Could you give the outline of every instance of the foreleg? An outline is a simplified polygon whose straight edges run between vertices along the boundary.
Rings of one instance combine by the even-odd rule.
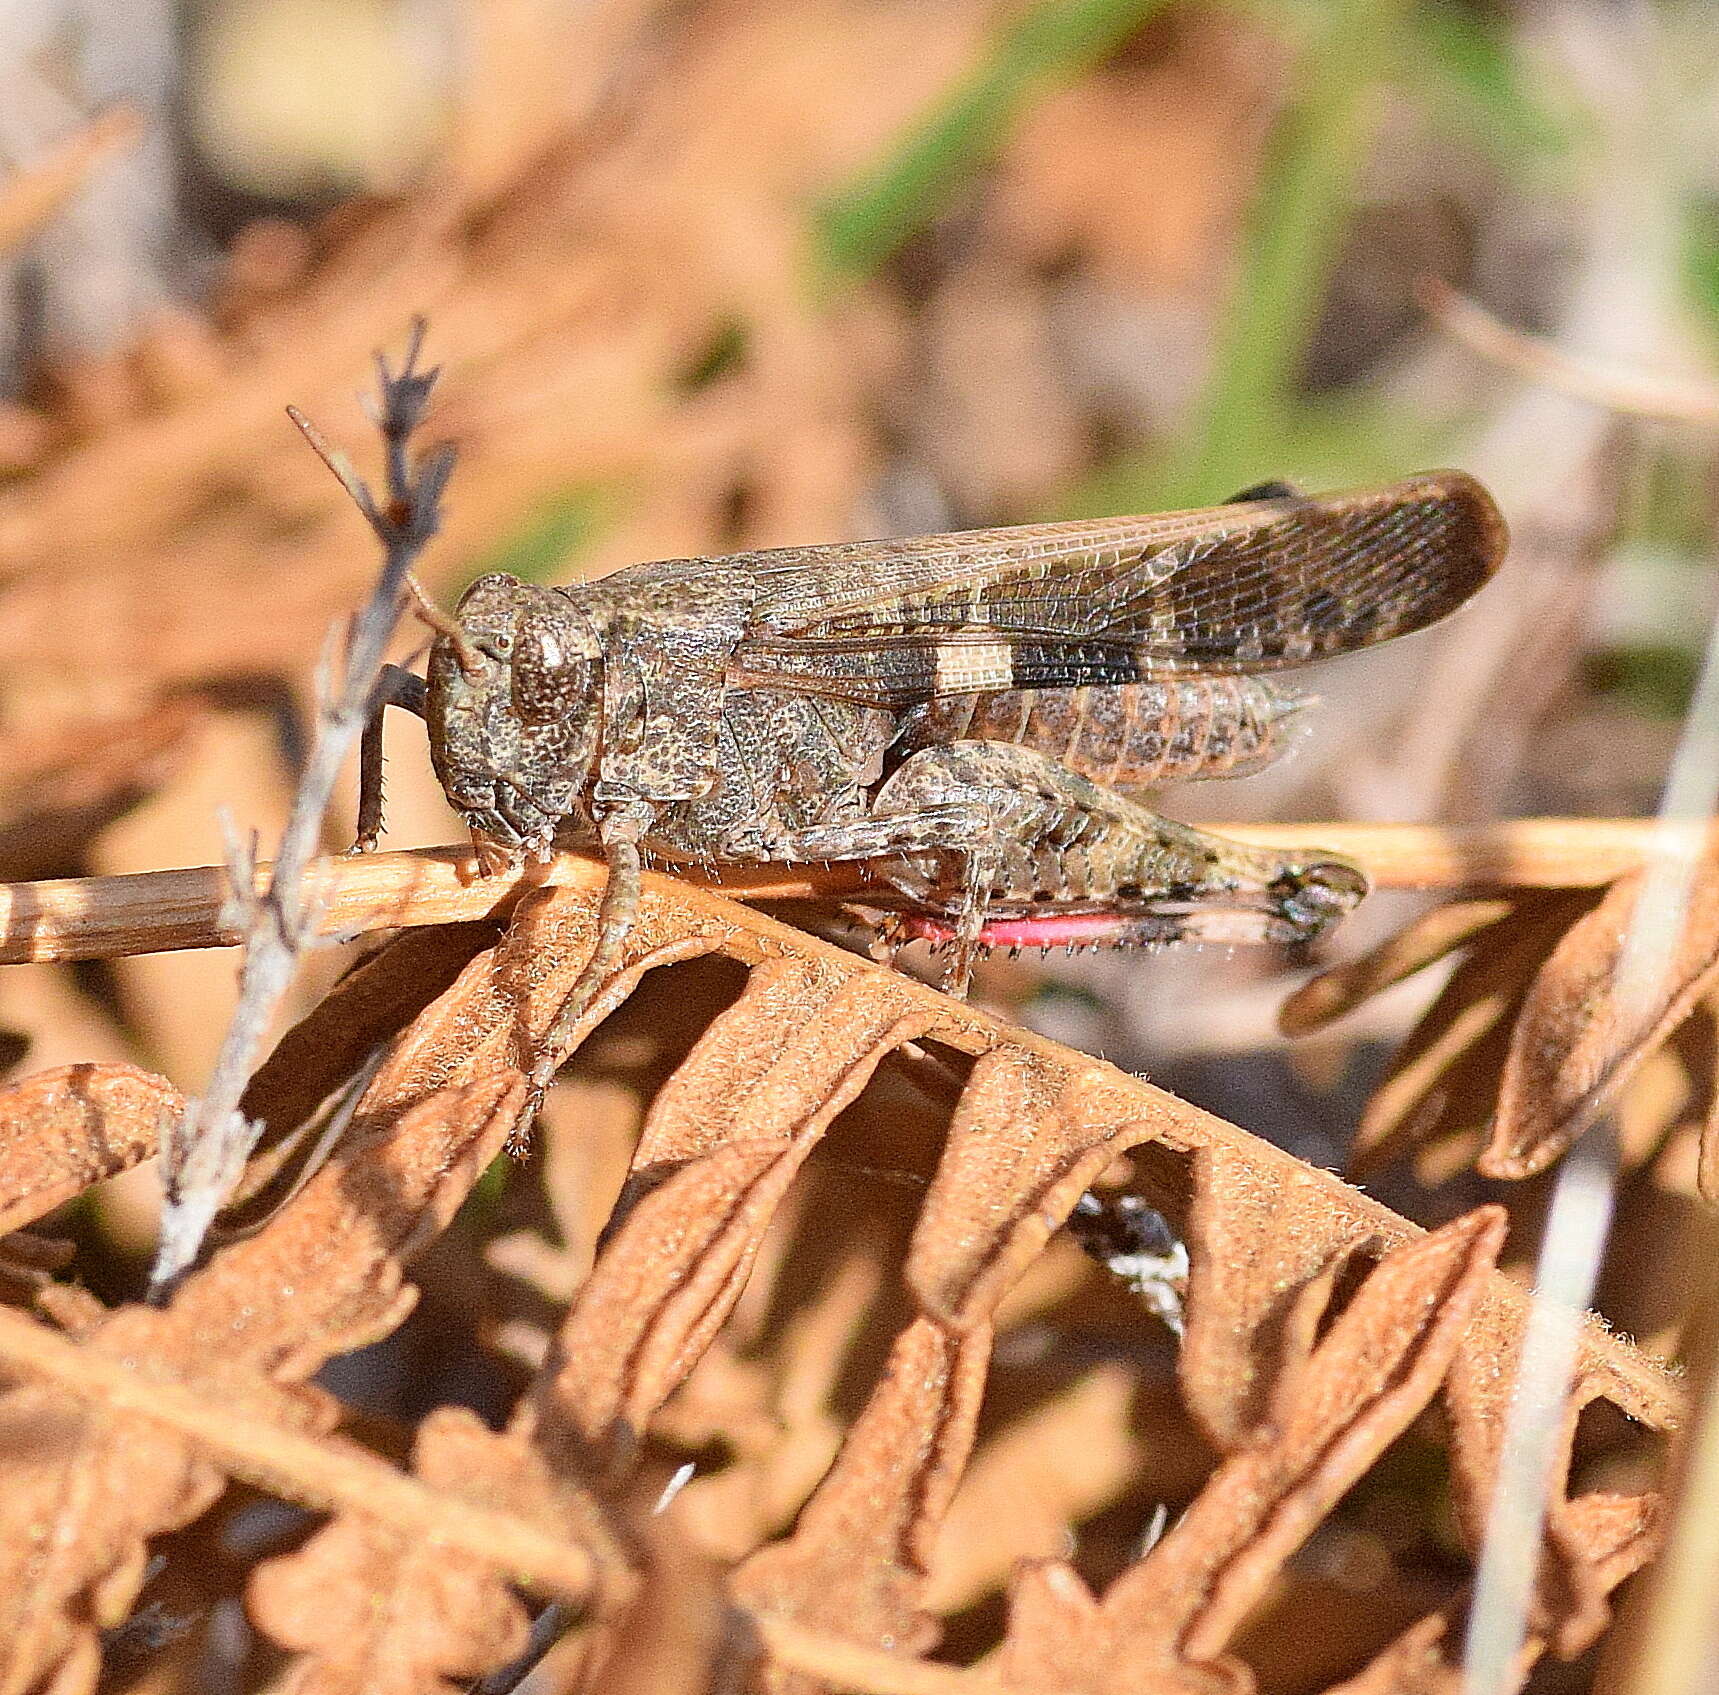
[[[656,809],[648,802],[633,800],[608,811],[598,825],[598,842],[609,873],[597,918],[597,932],[592,955],[544,1035],[528,1077],[529,1091],[524,1119],[508,1145],[516,1151],[523,1148],[524,1127],[531,1121],[566,1054],[573,1034],[621,962],[626,940],[634,924],[640,900],[642,871],[641,841],[649,829]]]
[[[422,677],[391,663],[382,668],[360,745],[360,786],[357,817],[357,833],[351,852],[369,852],[375,849],[383,827],[383,713],[390,704],[424,717],[426,686]]]

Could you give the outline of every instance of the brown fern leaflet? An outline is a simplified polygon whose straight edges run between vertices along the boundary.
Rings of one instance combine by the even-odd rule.
[[[526,1639],[518,1591],[559,1597],[585,1625],[556,1650],[580,1687],[626,1687],[623,1667],[675,1667],[676,1687],[908,1688],[889,1667],[1031,1692],[1250,1687],[1259,1607],[1300,1584],[1295,1552],[1436,1403],[1461,1537],[1473,1548],[1494,1478],[1508,1364],[1526,1311],[1519,1287],[1493,1272],[1502,1219],[1486,1208],[1428,1235],[1336,1180],[1141,1082],[713,896],[649,875],[636,927],[575,1041],[636,995],[643,1021],[616,1018],[575,1062],[567,1100],[585,1134],[632,1065],[658,1077],[601,1244],[500,1432],[446,1408],[420,1426],[409,1475],[384,1488],[373,1458],[329,1432],[334,1403],[299,1386],[322,1360],[396,1326],[411,1303],[400,1260],[442,1229],[503,1141],[546,1033],[596,947],[600,920],[588,892],[547,889],[524,902],[508,927],[458,925],[401,936],[336,989],[260,1073],[246,1106],[280,1139],[350,1078],[355,1041],[384,1044],[334,1158],[249,1235],[224,1247],[158,1311],[39,1301],[78,1346],[37,1350],[0,1326],[0,1358],[36,1379],[0,1399],[0,1427],[18,1471],[0,1502],[8,1646],[17,1685],[88,1686],[99,1626],[123,1619],[145,1575],[148,1541],[211,1510],[227,1471],[336,1514],[326,1530],[256,1572],[250,1616],[297,1659],[294,1688],[431,1690],[502,1665]],[[1193,1257],[1178,1392],[1218,1462],[1202,1486],[1120,1452],[1097,1471],[1042,1476],[1047,1527],[1155,1485],[1188,1490],[1176,1527],[1095,1587],[1046,1544],[998,1550],[964,1495],[1020,1485],[1024,1447],[986,1412],[1011,1381],[1023,1316],[1094,1282],[1061,1252],[1060,1220],[1119,1160],[1185,1233]],[[1535,1626],[1535,1650],[1577,1653],[1606,1623],[1605,1595],[1652,1550],[1654,1497],[1576,1487],[1555,1497]],[[921,1141],[924,1195],[874,1214],[823,1147],[910,1147],[912,1054],[930,1043],[969,1067],[944,1130]],[[1387,1639],[1347,1645],[1355,1688],[1446,1685],[1464,1601],[1456,1580]],[[1676,1422],[1679,1401],[1663,1371],[1596,1327],[1588,1332],[1567,1416],[1565,1465],[1581,1408],[1603,1401],[1654,1430]],[[1129,1424],[1104,1367],[1015,1415],[1093,1464]],[[939,1669],[922,1657],[1014,1568],[995,1671]],[[728,1462],[692,1479],[660,1522],[648,1513],[677,1442],[697,1448],[715,1405],[754,1406]],[[743,969],[690,1051],[657,1050],[668,1028],[647,1003],[681,963],[680,1006],[719,959]],[[105,1140],[141,1158],[162,1098],[120,1076],[104,1083]],[[151,1361],[121,1410],[111,1399],[115,1362]],[[416,958],[443,987],[403,996],[400,970]],[[816,1198],[840,1195],[844,1229],[819,1229]],[[870,1392],[841,1389],[861,1336]],[[699,1526],[751,1527],[720,1556]],[[806,1252],[827,1266],[807,1285],[783,1256]],[[82,1107],[60,1122],[69,1147],[94,1123]],[[793,1277],[799,1316],[766,1314]]]

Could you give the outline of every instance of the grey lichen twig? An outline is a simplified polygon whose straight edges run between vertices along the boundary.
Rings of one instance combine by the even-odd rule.
[[[386,461],[385,496],[379,501],[342,454],[330,448],[310,421],[291,407],[288,414],[354,501],[381,543],[384,559],[373,593],[349,623],[343,662],[329,654],[320,673],[317,731],[265,889],[256,891],[254,846],[228,841],[229,904],[245,930],[238,1002],[202,1098],[192,1104],[163,1151],[164,1210],[151,1296],[163,1300],[177,1277],[194,1263],[214,1215],[232,1192],[258,1133],[239,1111],[239,1102],[276,1009],[318,930],[318,902],[307,897],[304,871],[320,846],[322,822],[342,766],[358,741],[369,716],[387,647],[397,626],[411,567],[439,526],[441,496],[453,465],[453,449],[440,446],[415,463],[409,450],[439,371],[417,369],[425,325],[418,320],[398,373],[378,354],[374,420],[383,437]]]

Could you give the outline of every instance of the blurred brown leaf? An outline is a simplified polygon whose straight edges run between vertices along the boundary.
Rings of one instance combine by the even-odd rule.
[[[18,880],[63,874],[78,864],[91,837],[156,788],[181,760],[203,709],[194,702],[180,697],[125,718],[106,717],[44,735],[11,734],[0,755],[0,878]]]
[[[1516,912],[1516,901],[1507,897],[1443,902],[1364,953],[1320,971],[1285,998],[1279,1013],[1279,1026],[1288,1037],[1310,1034],[1462,947],[1466,947]]]

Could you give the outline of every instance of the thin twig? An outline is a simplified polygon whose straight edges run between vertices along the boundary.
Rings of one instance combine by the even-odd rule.
[[[248,850],[232,853],[229,880],[234,912],[243,916],[239,999],[203,1096],[191,1107],[164,1154],[165,1210],[150,1292],[159,1301],[196,1258],[213,1216],[231,1193],[257,1136],[237,1108],[265,1034],[304,954],[322,930],[323,891],[305,876],[321,840],[322,824],[338,775],[365,727],[386,651],[398,621],[405,578],[439,525],[440,499],[453,463],[452,449],[439,448],[414,466],[409,449],[438,372],[417,369],[424,325],[415,324],[404,363],[397,375],[379,357],[376,419],[384,441],[387,469],[385,500],[379,503],[347,462],[296,409],[289,414],[361,510],[383,548],[383,563],[370,599],[351,621],[342,662],[326,661],[316,735],[272,866],[262,889]]]
[[[1719,392],[1711,384],[1661,376],[1574,355],[1509,326],[1440,278],[1424,275],[1415,288],[1421,304],[1445,330],[1481,356],[1526,379],[1619,414],[1712,428],[1719,427]]]
[[[1321,847],[1358,861],[1378,888],[1431,890],[1600,887],[1644,864],[1660,829],[1652,820],[1540,818],[1451,827],[1344,823],[1213,826],[1239,842],[1284,849]],[[0,965],[120,957],[155,952],[234,945],[242,940],[242,921],[225,911],[228,895],[223,868],[199,868],[0,885]],[[549,862],[480,877],[470,846],[463,845],[311,861],[302,882],[313,898],[315,935],[350,938],[371,931],[505,916],[521,894],[540,885],[602,888],[605,874],[586,854],[561,853]],[[714,876],[688,869],[680,880],[745,901],[883,902],[888,892],[867,885],[862,866],[805,867],[737,864]],[[1704,847],[1714,834],[1703,826],[1689,834]],[[256,870],[258,883],[272,872],[265,864]]]

